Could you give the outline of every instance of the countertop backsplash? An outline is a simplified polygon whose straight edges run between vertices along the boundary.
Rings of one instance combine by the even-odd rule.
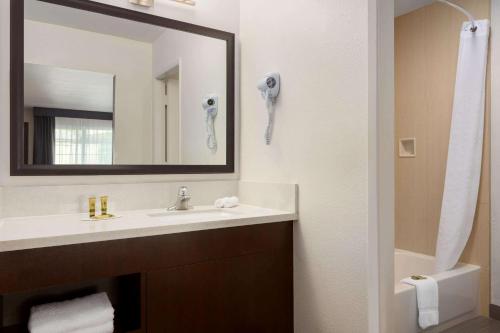
[[[90,196],[98,197],[104,195],[109,196],[109,212],[116,211],[143,209],[167,208],[175,203],[178,188],[183,185],[187,186],[192,197],[191,205],[210,205],[219,197],[238,195],[238,181],[198,181],[193,182],[148,183],[132,184],[71,185],[53,186],[30,186],[0,187],[0,217],[13,217],[47,215],[82,213],[87,212],[87,201]]]
[[[238,196],[241,203],[250,205],[298,213],[298,186],[294,184],[265,183],[231,180],[222,180],[220,181],[197,181],[146,183],[83,185],[25,186],[8,186],[0,187],[0,218],[84,213],[88,212],[88,198],[94,195],[97,199],[97,209],[99,209],[99,196],[108,196],[108,211],[112,213],[122,211],[168,208],[175,204],[177,192],[180,186],[187,186],[191,197],[190,204],[195,206],[206,205],[212,205],[218,198],[230,196]]]

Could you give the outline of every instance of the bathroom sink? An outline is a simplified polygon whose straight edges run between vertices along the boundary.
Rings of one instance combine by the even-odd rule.
[[[182,220],[182,221],[191,220],[195,221],[198,220],[203,220],[224,219],[231,218],[242,214],[239,212],[228,209],[209,209],[199,210],[193,209],[195,210],[179,211],[168,211],[156,213],[148,214],[149,217],[156,218],[164,218],[168,220],[173,220],[177,221]]]

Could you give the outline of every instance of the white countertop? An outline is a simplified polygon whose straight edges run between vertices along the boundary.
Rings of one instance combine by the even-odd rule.
[[[112,212],[120,218],[103,221],[82,221],[87,218],[87,214],[55,215],[30,217],[8,218],[0,219],[0,252],[85,243],[132,238],[162,235],[203,230],[242,226],[296,220],[296,213],[245,205],[241,205],[235,208],[225,209],[217,209],[211,206],[198,206],[187,212],[168,212],[164,209],[157,209],[134,211]]]

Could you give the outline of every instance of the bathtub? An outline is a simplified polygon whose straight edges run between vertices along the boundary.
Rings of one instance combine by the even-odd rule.
[[[402,250],[395,250],[395,302],[394,306],[395,316],[395,333],[414,333],[422,331],[418,326],[418,315],[416,299],[416,292],[414,287],[400,283],[401,279],[414,275],[428,275],[433,277],[437,280],[439,288],[439,299],[440,325],[428,332],[439,332],[478,315],[479,301],[479,279],[480,267],[467,264],[459,264],[454,270],[436,274],[434,268],[435,258],[430,256]]]

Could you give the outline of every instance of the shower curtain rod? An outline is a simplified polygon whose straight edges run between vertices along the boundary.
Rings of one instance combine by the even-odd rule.
[[[435,0],[437,1],[450,6],[460,11],[467,16],[469,20],[471,23],[471,27],[470,31],[472,32],[476,32],[477,31],[477,27],[476,22],[472,14],[463,8],[457,5],[446,0]]]

